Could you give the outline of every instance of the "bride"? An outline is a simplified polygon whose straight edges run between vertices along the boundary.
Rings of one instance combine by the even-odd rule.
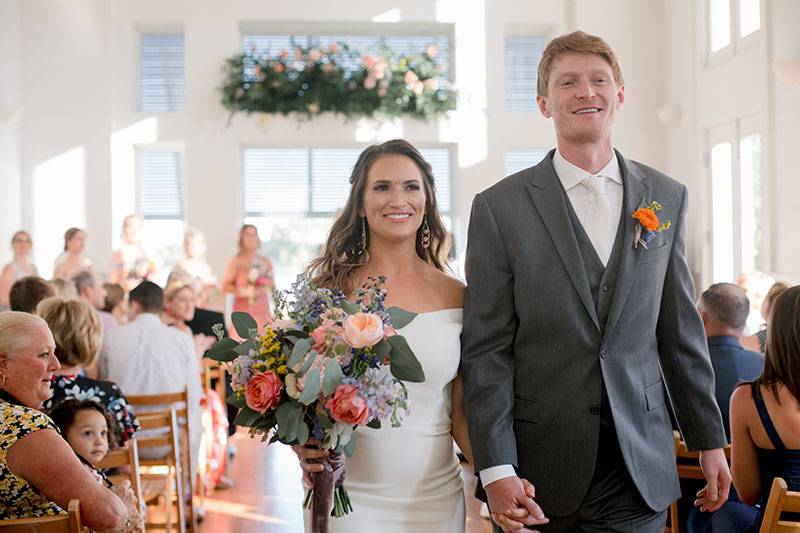
[[[318,287],[337,287],[350,295],[370,277],[385,276],[386,303],[418,314],[413,321],[400,330],[422,365],[427,379],[422,383],[407,383],[410,411],[400,429],[385,425],[380,429],[358,428],[356,450],[346,463],[346,485],[354,510],[344,517],[331,519],[331,533],[401,533],[424,532],[463,533],[465,525],[465,508],[459,464],[453,449],[453,439],[471,463],[472,455],[468,437],[461,380],[458,375],[464,285],[446,273],[446,256],[451,241],[439,215],[431,167],[417,149],[405,140],[393,140],[366,148],[361,154],[350,177],[351,189],[345,207],[333,225],[322,255],[311,262],[308,269]],[[308,484],[308,475],[323,468],[306,460],[328,454],[313,447],[295,447]]]

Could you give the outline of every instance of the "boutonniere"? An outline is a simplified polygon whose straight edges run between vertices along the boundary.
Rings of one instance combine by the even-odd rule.
[[[640,244],[643,248],[647,249],[648,245],[657,233],[667,230],[671,227],[671,221],[667,220],[662,223],[657,214],[663,207],[656,201],[647,202],[644,197],[642,203],[638,209],[631,214],[639,222],[636,226],[633,246],[637,249]]]

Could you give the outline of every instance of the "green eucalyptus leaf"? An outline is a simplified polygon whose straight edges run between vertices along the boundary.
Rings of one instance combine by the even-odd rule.
[[[317,355],[317,351],[311,350],[307,355],[300,369],[296,372],[297,378],[301,377],[305,374],[316,359]]]
[[[278,433],[281,439],[287,442],[290,442],[295,439],[299,424],[303,416],[303,409],[301,405],[295,402],[291,401],[283,403],[279,406],[276,412],[276,419],[278,426]]]
[[[354,432],[347,444],[342,448],[347,457],[351,457],[355,451],[356,443],[356,436]]]
[[[411,382],[421,382],[425,381],[425,376],[421,365],[405,339],[400,334],[387,338],[392,347],[392,351],[390,356],[391,362],[390,371],[399,380]]]
[[[361,310],[360,307],[355,303],[348,300],[344,300],[340,303],[341,307],[347,314],[352,315],[362,311]]]
[[[234,424],[239,426],[250,427],[256,424],[258,420],[262,415],[258,412],[253,410],[246,406],[240,409],[235,419]]]
[[[322,384],[323,395],[328,396],[333,393],[342,382],[344,376],[343,375],[341,368],[336,359],[331,358],[326,360],[324,374]]]
[[[292,352],[287,364],[288,367],[293,367],[300,362],[303,356],[306,355],[313,345],[311,340],[306,338],[307,339],[302,339],[296,342],[292,350]]]
[[[381,359],[388,355],[389,355],[392,350],[391,344],[384,338],[375,345],[373,347],[374,355]]]
[[[386,311],[390,318],[390,322],[391,326],[398,330],[404,327],[412,321],[418,314],[406,311],[398,307],[389,307]]]
[[[320,413],[317,413],[317,424],[320,428],[324,430],[329,429],[333,427],[333,421],[328,417],[324,414]]]
[[[299,445],[303,445],[309,440],[310,432],[307,424],[301,421],[298,427],[297,436],[297,442]]]
[[[380,429],[381,427],[381,421],[378,419],[372,419],[367,425],[367,427],[374,429]]]
[[[239,398],[235,393],[226,398],[226,403],[234,406],[240,409],[244,408],[246,405],[246,401],[244,397]]]
[[[308,405],[314,402],[319,394],[320,384],[320,368],[313,368],[308,373],[305,379],[302,392],[298,401],[304,405]]]
[[[251,349],[256,351],[257,347],[256,344],[252,339],[248,339],[237,346],[234,350],[235,353],[241,355],[247,354]]]
[[[206,353],[205,356],[210,359],[222,362],[229,362],[234,360],[237,356],[235,349],[239,344],[238,342],[230,338],[223,338],[215,343]]]
[[[242,339],[249,339],[251,330],[258,330],[258,326],[256,321],[249,313],[236,311],[232,313],[231,318],[232,322],[237,333]]]

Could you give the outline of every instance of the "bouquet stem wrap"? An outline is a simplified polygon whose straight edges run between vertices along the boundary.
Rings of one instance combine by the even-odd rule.
[[[308,508],[310,504],[312,518],[312,533],[330,533],[330,516],[341,517],[353,510],[349,498],[343,484],[345,479],[345,454],[332,452],[329,456],[318,459],[311,459],[310,462],[322,464],[324,468],[323,472],[312,473],[313,486],[306,496],[304,504]]]

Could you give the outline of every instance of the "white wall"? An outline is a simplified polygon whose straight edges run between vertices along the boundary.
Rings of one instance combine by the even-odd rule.
[[[0,197],[0,264],[4,264],[11,259],[10,240],[12,233],[22,226],[20,155],[20,128],[19,121],[12,123],[3,121],[0,116],[0,186],[2,190]],[[21,106],[20,68],[21,48],[20,22],[21,18],[21,0],[7,0],[0,3],[0,74],[0,108],[10,109]]]
[[[504,111],[502,51],[505,33],[531,33],[549,37],[579,28],[604,36],[617,51],[626,81],[626,103],[616,122],[615,142],[626,156],[663,168],[690,183],[696,164],[676,162],[671,155],[686,147],[687,139],[663,128],[654,118],[656,108],[677,92],[665,76],[675,58],[664,49],[672,43],[685,47],[679,19],[666,15],[662,4],[685,6],[692,0],[669,2],[629,0],[380,0],[375,2],[311,0],[302,3],[249,0],[227,3],[211,1],[83,0],[67,3],[50,0],[15,2],[22,22],[20,39],[22,102],[26,109],[21,125],[20,167],[22,222],[33,229],[40,267],[47,271],[60,247],[60,234],[70,224],[86,224],[90,234],[89,254],[102,269],[117,238],[122,217],[134,209],[134,149],[137,144],[172,143],[185,147],[188,182],[187,223],[206,232],[211,265],[220,271],[233,250],[236,230],[241,221],[240,160],[242,146],[336,146],[358,144],[403,135],[417,144],[446,143],[454,145],[458,166],[455,177],[455,232],[462,245],[472,196],[503,177],[503,152],[509,148],[551,148],[555,142],[551,124],[536,113],[510,114]],[[448,121],[426,124],[406,120],[388,124],[344,123],[333,116],[302,123],[282,117],[235,116],[229,127],[217,94],[223,59],[240,51],[242,25],[271,27],[290,21],[301,27],[309,23],[362,24],[376,19],[453,24],[459,108]],[[177,30],[185,32],[187,98],[186,112],[153,114],[136,111],[138,32]],[[41,182],[53,186],[48,193],[32,194]],[[4,223],[2,239],[10,232],[11,224]],[[58,211],[46,208],[54,204],[63,206]],[[44,76],[58,83],[40,83]]]
[[[800,4],[794,0],[762,0],[762,28],[758,34],[744,42],[736,54],[709,61],[705,53],[704,20],[704,2],[693,0],[672,0],[664,2],[662,46],[664,61],[661,69],[664,89],[663,102],[680,110],[680,124],[667,129],[665,138],[666,172],[686,182],[690,192],[689,233],[690,258],[698,288],[711,283],[711,222],[710,169],[708,164],[709,130],[748,117],[757,117],[763,140],[763,171],[766,188],[766,268],[775,278],[794,281],[800,278],[800,233],[793,221],[800,196],[800,164],[794,153],[800,140],[800,87],[791,87],[775,79],[771,67],[773,59],[800,58],[800,41],[797,37],[797,28],[800,23]]]

